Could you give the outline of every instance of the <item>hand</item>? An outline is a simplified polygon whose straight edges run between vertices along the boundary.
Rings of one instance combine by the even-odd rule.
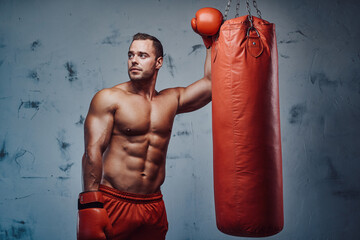
[[[79,193],[78,207],[79,211],[78,211],[77,240],[102,240],[111,239],[112,235],[112,227],[108,215],[106,211],[103,207],[103,200],[102,193],[98,191],[91,191],[87,192]]]
[[[199,9],[196,13],[195,18],[192,19],[191,23],[193,30],[197,33],[203,38],[204,44],[206,48],[210,48],[213,42],[213,36],[217,34],[223,21],[223,17],[220,11],[214,8],[211,8],[207,7],[209,8],[205,8]]]

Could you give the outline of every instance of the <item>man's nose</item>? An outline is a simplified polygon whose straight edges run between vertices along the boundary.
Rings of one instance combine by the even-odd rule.
[[[137,65],[138,63],[138,59],[136,55],[132,57],[131,60],[132,65]]]

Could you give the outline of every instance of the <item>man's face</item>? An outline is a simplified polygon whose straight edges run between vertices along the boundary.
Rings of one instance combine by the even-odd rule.
[[[161,66],[162,62],[162,58],[156,59],[155,49],[153,46],[152,40],[134,40],[130,46],[128,54],[128,73],[131,80],[135,80],[148,79],[152,78],[155,73]]]

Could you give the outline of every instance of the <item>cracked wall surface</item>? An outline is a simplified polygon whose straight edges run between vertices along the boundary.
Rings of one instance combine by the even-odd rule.
[[[191,30],[190,20],[201,7],[214,7],[224,12],[227,1],[211,0],[207,1],[195,0],[86,1],[53,1],[37,0],[19,1],[1,0],[0,6],[0,239],[75,239],[76,235],[77,197],[81,189],[81,159],[83,152],[83,126],[91,98],[99,90],[128,80],[126,62],[131,36],[138,32],[146,32],[159,38],[164,47],[164,63],[159,73],[156,89],[188,85],[202,77],[205,51],[201,38]],[[265,20],[275,23],[279,56],[280,106],[283,163],[285,224],[283,232],[269,239],[360,239],[358,227],[360,223],[360,73],[360,2],[353,0],[341,1],[337,0],[297,1],[274,0],[264,1],[258,0],[257,3]],[[213,194],[212,161],[211,104],[196,112],[178,115],[175,119],[167,157],[166,179],[162,189],[167,209],[169,225],[168,240],[194,239],[201,240],[239,239],[220,233],[216,228]],[[241,1],[240,15],[246,15],[245,1]],[[234,1],[229,17],[235,17],[235,5]]]

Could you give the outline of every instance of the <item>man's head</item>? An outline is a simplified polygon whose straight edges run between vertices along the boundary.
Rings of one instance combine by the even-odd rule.
[[[128,57],[128,73],[131,80],[138,80],[150,78],[155,75],[162,65],[163,59],[163,48],[161,42],[157,38],[147,34],[143,33],[138,33],[133,36],[132,42],[129,48]]]
[[[163,57],[163,47],[160,41],[155,37],[145,33],[138,33],[134,35],[133,38],[132,42],[136,40],[151,40],[153,42],[153,46],[155,50],[156,58],[157,59],[159,57]]]

